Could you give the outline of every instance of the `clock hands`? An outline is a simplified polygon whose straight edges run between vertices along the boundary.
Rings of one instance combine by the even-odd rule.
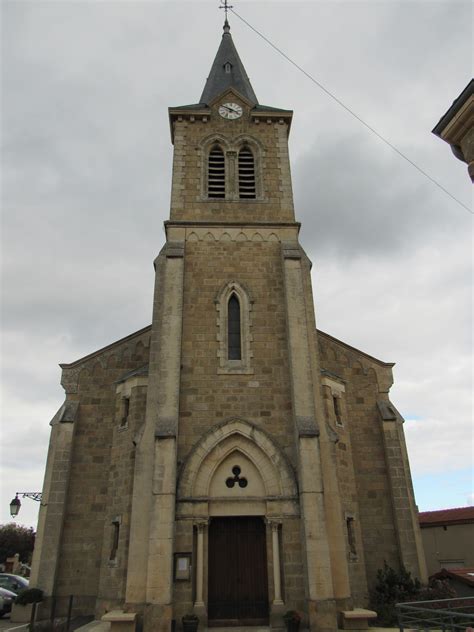
[[[225,107],[230,111],[235,113],[240,114],[239,110],[238,110],[235,108],[233,108],[229,106],[223,106]]]

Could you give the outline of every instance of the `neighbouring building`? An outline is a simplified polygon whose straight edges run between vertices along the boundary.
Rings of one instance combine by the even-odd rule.
[[[443,569],[472,569],[474,565],[474,506],[423,512],[419,513],[419,518],[428,574],[432,575]]]
[[[446,569],[444,568],[430,576],[430,579],[448,580],[450,586],[455,592],[457,597],[474,597],[474,567],[470,567],[466,568],[452,568]]]
[[[441,118],[432,131],[436,135],[449,144],[455,157],[468,164],[468,172],[472,181],[474,182],[474,79],[471,80],[461,93],[455,100],[447,111]]]
[[[282,613],[291,608],[303,612],[303,629],[335,631],[340,613],[367,605],[368,591],[385,559],[391,566],[405,565],[416,577],[427,578],[401,418],[389,396],[393,366],[316,329],[310,274],[311,264],[298,241],[300,225],[295,219],[288,147],[293,111],[259,104],[225,22],[223,37],[199,102],[168,109],[174,150],[170,219],[165,223],[166,242],[154,262],[156,277],[152,325],[71,363],[61,365],[66,400],[53,419],[31,582],[56,598],[58,612],[74,594],[74,613],[100,615],[113,609],[139,613],[146,631],[166,631],[186,613],[198,613],[202,627],[267,625],[272,629],[283,629]]]

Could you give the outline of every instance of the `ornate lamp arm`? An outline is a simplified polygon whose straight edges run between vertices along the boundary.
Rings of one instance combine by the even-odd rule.
[[[12,517],[17,517],[18,513],[21,506],[21,502],[19,496],[23,498],[28,498],[40,502],[43,506],[45,504],[41,503],[42,499],[42,492],[16,492],[15,498],[13,498],[10,504],[10,512]]]

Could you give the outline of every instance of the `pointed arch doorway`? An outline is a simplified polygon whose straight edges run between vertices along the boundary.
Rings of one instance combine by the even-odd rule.
[[[178,514],[182,510],[185,517],[191,508],[196,529],[196,584],[194,604],[195,612],[207,619],[209,627],[235,627],[268,626],[270,606],[283,606],[280,555],[280,538],[281,514],[299,516],[298,495],[294,472],[286,456],[265,431],[246,420],[234,418],[212,427],[198,442],[183,465],[178,484]]]
[[[258,516],[212,517],[209,527],[209,550],[208,571],[209,575],[208,594],[208,619],[209,627],[267,625],[269,620],[269,611],[265,523],[263,518]]]

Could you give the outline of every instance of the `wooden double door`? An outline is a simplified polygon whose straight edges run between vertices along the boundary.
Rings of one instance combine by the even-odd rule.
[[[209,527],[208,585],[208,614],[209,626],[247,626],[268,624],[269,610],[267,572],[266,539],[265,523],[261,517],[232,517],[230,518],[212,518]]]

